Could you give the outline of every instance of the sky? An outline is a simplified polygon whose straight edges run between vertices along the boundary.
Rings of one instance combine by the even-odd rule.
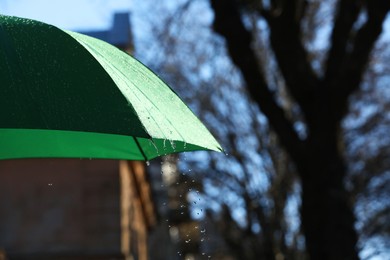
[[[106,28],[110,27],[112,15],[115,11],[129,11],[131,8],[131,0],[54,0],[2,0],[0,3],[0,14],[12,15],[39,20],[48,23],[55,25],[63,29],[75,30],[98,29]]]

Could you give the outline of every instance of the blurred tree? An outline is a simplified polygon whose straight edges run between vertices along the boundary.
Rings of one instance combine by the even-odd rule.
[[[310,43],[304,42],[305,29],[309,27],[305,18],[311,2],[302,0],[290,1],[279,0],[271,1],[229,1],[210,0],[215,15],[214,30],[224,37],[231,59],[240,70],[244,78],[249,92],[267,118],[296,167],[302,184],[302,199],[301,218],[308,251],[311,259],[358,259],[356,250],[357,238],[354,227],[354,215],[344,183],[347,172],[341,142],[341,123],[348,110],[348,99],[359,87],[373,47],[382,31],[382,25],[390,8],[390,2],[385,0],[379,1],[352,1],[346,0],[336,1],[334,22],[330,25],[332,29],[330,46],[323,64],[318,72],[314,69],[307,47]],[[269,34],[271,47],[288,92],[292,96],[304,119],[306,132],[304,137],[298,135],[293,123],[287,117],[285,112],[271,91],[263,66],[258,60],[253,44],[254,35],[244,22],[249,15],[255,15],[266,22],[266,28]]]
[[[204,179],[206,203],[194,205],[195,210],[204,207],[216,209],[220,213],[213,218],[232,254],[239,259],[302,259],[304,247],[296,211],[302,200],[301,215],[308,252],[313,259],[357,259],[356,245],[357,237],[355,232],[350,190],[357,204],[358,230],[362,235],[362,248],[369,237],[386,235],[388,208],[385,203],[389,164],[387,155],[390,142],[386,133],[389,119],[382,109],[388,108],[389,95],[384,84],[386,58],[381,56],[388,49],[385,44],[375,51],[381,59],[373,57],[368,72],[364,74],[371,50],[381,31],[381,26],[389,7],[386,0],[368,4],[364,1],[242,1],[210,1],[215,12],[214,29],[224,37],[229,51],[227,56],[222,38],[215,37],[209,29],[213,16],[206,1],[178,1],[175,5],[153,4],[153,10],[158,10],[158,24],[155,19],[157,13],[150,13],[154,38],[136,49],[143,59],[169,82],[210,127],[229,153],[228,158],[214,154],[191,154],[181,161],[183,169],[195,169]],[[378,192],[382,199],[372,211],[364,208],[377,198]],[[372,137],[381,138],[382,143],[370,141]],[[348,101],[352,100],[347,119],[343,120],[348,111]],[[366,115],[368,106],[372,106],[370,116]],[[300,182],[294,177],[297,170]],[[352,173],[347,176],[347,165]],[[229,63],[229,55],[235,66]],[[376,182],[371,181],[373,176],[377,177]],[[362,86],[361,90],[352,96]]]

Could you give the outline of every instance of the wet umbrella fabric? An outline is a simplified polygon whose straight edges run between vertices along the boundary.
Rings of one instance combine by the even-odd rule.
[[[171,89],[151,71],[131,56],[109,44],[91,37],[68,31],[37,21],[16,17],[0,16],[0,159],[29,158],[105,158],[115,159],[148,160],[169,153],[199,150],[210,150],[221,151],[221,147],[205,127]]]

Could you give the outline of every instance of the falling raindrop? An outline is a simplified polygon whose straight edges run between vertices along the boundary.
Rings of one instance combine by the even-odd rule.
[[[153,145],[156,150],[156,152],[159,156],[160,155],[159,150],[157,146],[154,141],[154,139],[150,138],[149,140],[152,145]]]
[[[176,150],[176,144],[173,140],[169,140],[172,148],[175,152]]]

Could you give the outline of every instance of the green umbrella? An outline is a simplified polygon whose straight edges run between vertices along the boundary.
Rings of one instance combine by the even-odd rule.
[[[147,160],[169,153],[199,150],[208,150],[221,151],[221,147],[205,127],[175,93],[163,81],[144,65],[126,53],[109,44],[97,39],[77,33],[63,30],[51,25],[28,19],[0,15],[0,159],[29,158],[102,158],[140,160]]]

